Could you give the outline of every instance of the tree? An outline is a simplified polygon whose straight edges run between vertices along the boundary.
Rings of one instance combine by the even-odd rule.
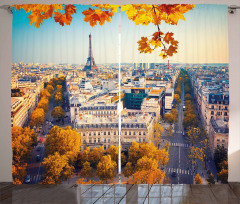
[[[54,90],[54,87],[52,85],[48,84],[47,83],[46,90],[51,94],[52,94]]]
[[[164,129],[159,123],[155,123],[153,126],[153,128],[152,132],[150,136],[152,138],[150,138],[157,147],[159,147],[160,143],[161,145],[161,140],[164,130]]]
[[[193,146],[197,143],[198,138],[200,134],[200,130],[201,129],[197,128],[190,127],[188,131],[187,132],[186,140],[191,143],[192,147]]]
[[[112,180],[115,177],[116,173],[115,171],[117,167],[117,165],[115,161],[112,161],[111,156],[109,155],[105,155],[107,156],[103,156],[100,162],[99,162],[97,166],[97,170],[96,173],[99,178],[107,183],[108,180]]]
[[[91,167],[89,162],[86,161],[83,165],[83,167],[80,174],[82,175],[80,176],[87,178],[87,182],[88,180],[93,174],[92,167]]]
[[[16,184],[21,184],[23,181],[26,174],[26,164],[27,160],[31,157],[31,149],[33,145],[35,145],[37,139],[36,134],[33,130],[28,127],[23,128],[19,127],[12,127],[12,141],[13,161],[12,169],[13,183]]]
[[[178,105],[181,101],[180,96],[177,94],[174,95],[175,103]]]
[[[193,165],[196,165],[198,160],[200,161],[204,161],[204,153],[202,148],[191,146],[190,149],[189,158],[193,163]]]
[[[123,174],[125,177],[129,177],[133,175],[134,171],[132,165],[132,163],[131,162],[127,162],[127,163],[123,170]]]
[[[44,98],[50,99],[51,98],[51,94],[45,89],[44,90],[40,92],[40,98],[46,97]]]
[[[104,151],[105,152],[102,146],[98,147],[97,149],[97,147],[93,148],[92,151],[89,152],[89,155],[88,160],[93,168],[96,168],[98,164],[101,160],[104,155]]]
[[[219,173],[217,173],[218,178],[221,182],[222,183],[226,184],[227,182],[228,184],[228,162],[226,161],[224,161],[220,163],[220,167],[221,169]]]
[[[164,120],[169,123],[172,124],[174,120],[174,116],[170,113],[166,113],[164,117]]]
[[[199,174],[196,174],[194,181],[195,181],[195,184],[201,184],[202,182],[202,180]]]
[[[153,5],[135,4],[131,4],[127,5],[121,5],[121,11],[125,13],[128,17],[128,19],[135,23],[137,25],[145,25],[152,24],[157,27],[157,32],[154,32],[151,36],[145,37],[141,37],[141,40],[138,41],[138,50],[142,53],[150,53],[158,48],[162,48],[159,55],[164,59],[169,56],[171,56],[177,52],[178,46],[178,41],[173,38],[174,33],[170,32],[165,33],[161,32],[160,27],[161,22],[171,25],[177,25],[179,20],[185,20],[184,14],[195,7],[194,5],[184,4],[181,5],[179,4],[168,5],[164,4]],[[43,21],[50,18],[54,18],[55,22],[59,23],[62,26],[71,24],[73,16],[77,11],[76,7],[73,5],[69,5],[53,4],[49,5],[29,4],[21,5],[15,5],[15,10],[18,9],[18,10],[23,9],[27,12],[32,11],[28,17],[30,20],[30,25],[34,24],[38,29],[43,22]],[[98,24],[102,26],[106,22],[110,22],[113,16],[117,13],[119,5],[99,4],[93,4],[94,8],[90,8],[83,11],[84,19],[85,22],[89,22],[92,27],[96,26]]]
[[[207,180],[208,182],[208,184],[215,184],[215,180],[213,175],[214,174],[210,173]]]
[[[37,108],[42,108],[46,113],[49,107],[49,102],[48,98],[44,97],[42,97],[37,105]]]
[[[227,150],[223,147],[217,147],[214,152],[214,160],[218,173],[221,169],[221,164],[223,161],[227,161],[228,156],[227,154]]]
[[[65,113],[62,107],[60,106],[56,106],[52,111],[51,113],[52,117],[56,119],[60,119],[64,117],[65,115]]]
[[[40,127],[40,125],[42,125],[44,121],[45,115],[44,109],[40,108],[35,108],[32,113],[31,115],[30,124],[31,127]]]
[[[55,92],[54,99],[55,103],[59,106],[62,105],[63,101],[63,98],[62,93],[58,92]]]
[[[78,133],[73,129],[69,126],[61,128],[62,127],[54,126],[49,132],[48,136],[45,143],[47,156],[48,155],[53,154],[57,152],[61,155],[66,155],[69,160],[70,163],[74,161],[76,158],[80,150],[81,142],[81,137],[79,133]]]
[[[173,130],[172,125],[169,125],[167,129],[167,135],[168,137],[172,137],[173,136],[172,132]]]
[[[137,172],[133,174],[133,179],[129,180],[128,183],[131,184],[162,184],[166,176],[164,172],[159,169],[154,169],[156,170],[147,170],[137,171]]]
[[[106,152],[108,154],[112,157],[110,158],[117,163],[118,163],[118,153],[119,149],[118,145],[117,147],[113,145],[111,145],[110,148],[107,149]],[[126,155],[125,157],[124,153],[121,153],[121,164],[124,165],[126,160]]]
[[[65,155],[61,155],[57,152],[53,153],[55,154],[50,155],[46,158],[44,158],[44,160],[42,163],[45,170],[45,172],[43,176],[42,184],[60,184],[62,179],[65,180],[70,177],[73,173],[73,167],[69,165],[67,156]]]

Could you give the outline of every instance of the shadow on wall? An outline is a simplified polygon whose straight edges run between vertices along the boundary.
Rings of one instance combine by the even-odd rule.
[[[229,167],[228,165],[229,171],[229,176],[228,181],[231,182],[236,182],[240,181],[240,175],[239,171],[240,167],[240,150],[237,151],[232,153],[228,155],[228,159]]]

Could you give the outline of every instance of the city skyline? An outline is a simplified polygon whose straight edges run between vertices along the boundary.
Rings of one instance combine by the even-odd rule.
[[[92,32],[93,40],[93,55],[97,64],[110,63],[118,63],[118,50],[117,46],[118,42],[118,13],[113,16],[111,23],[106,23],[102,26],[98,25],[92,28],[89,24],[83,21],[84,16],[80,13],[89,7],[87,6],[77,5],[77,14],[73,14],[73,21],[70,26],[66,26],[62,27],[53,21],[49,20],[44,21],[41,27],[37,28],[29,24],[30,20],[26,17],[29,15],[24,12],[14,11],[15,17],[13,23],[12,62],[35,63],[45,64],[52,63],[61,64],[65,63],[76,64],[86,64],[88,53],[88,35]],[[168,59],[162,60],[157,51],[150,54],[140,54],[137,48],[137,41],[143,36],[148,36],[157,31],[154,25],[148,25],[146,30],[144,26],[137,26],[127,18],[126,14],[122,14],[122,63],[128,63],[132,62],[143,63],[167,63],[168,60],[173,63],[191,63],[195,64],[216,63],[228,63],[227,20],[226,16],[227,14],[225,5],[214,5],[214,10],[211,5],[197,5],[194,9],[185,14],[186,21],[180,20],[178,26],[169,26],[164,23],[160,26],[163,32],[174,32],[175,39],[179,41],[178,53]],[[116,49],[112,49],[114,44],[116,44]]]

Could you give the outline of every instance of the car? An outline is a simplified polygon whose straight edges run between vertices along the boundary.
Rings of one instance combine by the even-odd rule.
[[[39,146],[37,146],[37,151],[40,151],[41,149],[41,147]]]
[[[25,183],[30,183],[31,182],[31,178],[30,175],[27,175],[24,180]]]
[[[178,174],[174,171],[175,172],[172,172],[171,176],[174,177],[178,176],[176,175]]]
[[[41,160],[41,156],[39,155],[36,156],[36,161],[40,161]]]

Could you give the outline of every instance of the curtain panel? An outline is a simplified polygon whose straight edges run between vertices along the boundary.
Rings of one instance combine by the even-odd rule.
[[[164,4],[154,5],[136,4],[122,5],[96,4],[92,5],[36,4],[13,5],[12,61],[11,92],[11,116],[13,157],[12,164],[13,183],[18,184],[58,184],[62,183],[81,184],[208,184],[227,183],[228,172],[229,102],[228,31],[226,5],[186,4]]]

